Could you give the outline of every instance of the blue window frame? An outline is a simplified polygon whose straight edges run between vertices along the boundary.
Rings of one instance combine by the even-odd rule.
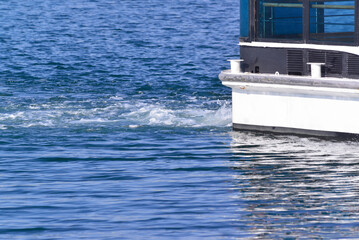
[[[303,34],[303,6],[302,1],[298,0],[259,0],[259,7],[258,19],[259,27],[259,38],[265,38],[294,39],[298,40],[302,39]]]
[[[277,41],[277,40],[289,42],[294,41],[310,42],[322,44],[332,44],[359,45],[359,0],[240,0],[241,8],[240,15],[240,34],[242,39],[272,41]]]
[[[355,40],[355,4],[354,0],[350,1],[347,0],[343,1],[338,1],[319,0],[315,1],[310,1],[310,32],[309,39],[312,40],[330,42],[344,42],[353,43]]]

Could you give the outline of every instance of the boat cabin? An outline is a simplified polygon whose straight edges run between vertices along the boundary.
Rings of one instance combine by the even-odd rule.
[[[321,75],[325,77],[348,78],[359,79],[359,1],[349,0],[240,0],[240,50],[242,59],[241,68],[242,72],[256,73],[283,74],[305,76],[311,75],[311,63],[318,63],[321,67]]]

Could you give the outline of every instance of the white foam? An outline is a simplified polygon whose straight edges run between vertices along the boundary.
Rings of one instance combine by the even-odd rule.
[[[117,95],[109,98],[112,100],[123,100],[124,98],[120,96],[117,96]]]
[[[218,109],[211,109],[201,108],[195,105],[189,105],[182,109],[170,109],[170,108],[160,104],[151,104],[139,103],[132,106],[129,113],[127,113],[127,117],[133,121],[135,121],[141,125],[163,126],[190,127],[199,127],[214,126],[218,127],[229,126],[231,125],[231,107],[229,103],[225,101],[217,101]]]
[[[226,101],[211,101],[199,100],[193,97],[185,103],[176,104],[176,102],[171,101],[159,103],[151,99],[139,101],[133,103],[118,96],[114,96],[104,104],[104,100],[99,100],[99,107],[96,107],[96,102],[90,102],[94,107],[88,107],[88,102],[70,102],[54,104],[47,103],[37,104],[29,104],[26,109],[16,109],[12,112],[2,114],[0,118],[3,122],[1,128],[14,127],[29,127],[44,126],[51,127],[55,126],[62,127],[68,127],[74,124],[110,124],[115,122],[119,122],[121,126],[127,126],[131,128],[136,128],[140,126],[199,127],[222,127],[231,125],[231,105]]]
[[[24,112],[20,111],[19,112],[11,113],[5,113],[1,114],[0,119],[1,120],[9,120],[20,119],[24,117]]]
[[[90,119],[81,118],[81,119],[73,121],[70,122],[73,123],[78,124],[95,123],[101,123],[116,122],[115,120],[111,120],[100,118],[91,118],[93,119],[89,118]]]

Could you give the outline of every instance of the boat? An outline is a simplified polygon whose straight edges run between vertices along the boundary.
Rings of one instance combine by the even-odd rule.
[[[333,0],[240,0],[240,37],[239,41],[240,53],[240,59],[230,59],[230,69],[223,71],[218,75],[223,85],[232,88],[232,121],[234,130],[249,130],[322,136],[359,135],[359,1]]]

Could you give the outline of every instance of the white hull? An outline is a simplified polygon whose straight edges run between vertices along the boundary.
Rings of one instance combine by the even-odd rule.
[[[342,89],[340,86],[334,87],[306,86],[266,83],[258,83],[239,81],[230,81],[222,80],[223,84],[232,88],[233,123],[235,128],[243,129],[262,130],[280,132],[285,132],[302,133],[316,135],[331,135],[339,133],[359,134],[359,86],[355,89],[344,86]],[[245,77],[253,74],[241,73]],[[275,81],[276,76],[272,74],[271,78]],[[263,75],[263,78],[268,78],[269,75]],[[301,77],[308,80],[311,77]],[[342,78],[337,81],[345,82]],[[328,81],[333,81],[333,79],[328,79]]]

